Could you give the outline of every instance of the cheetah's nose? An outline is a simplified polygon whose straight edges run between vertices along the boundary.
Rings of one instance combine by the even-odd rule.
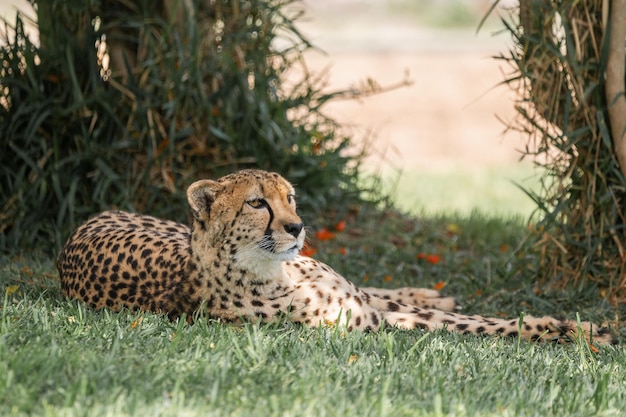
[[[296,238],[298,237],[304,226],[304,224],[302,223],[289,223],[291,224],[287,224],[284,226],[284,230],[291,235]]]

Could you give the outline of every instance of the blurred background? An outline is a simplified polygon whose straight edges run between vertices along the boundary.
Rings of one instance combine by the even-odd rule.
[[[525,142],[518,132],[506,132],[506,122],[515,117],[513,92],[500,84],[512,71],[494,57],[507,52],[511,44],[508,33],[504,33],[501,17],[508,17],[507,8],[516,6],[514,1],[502,1],[477,32],[479,24],[493,4],[493,0],[305,0],[307,17],[299,25],[312,42],[323,51],[308,53],[307,63],[314,72],[328,67],[329,90],[360,84],[367,78],[373,78],[383,87],[400,83],[407,73],[412,85],[356,101],[331,102],[326,110],[344,124],[353,126],[356,140],[375,137],[373,154],[367,161],[368,171],[382,174],[387,189],[393,192],[400,207],[418,213],[458,212],[465,215],[475,209],[494,214],[530,216],[534,207],[533,203],[515,184],[536,190],[538,184],[530,161],[519,162]]]
[[[493,57],[507,53],[510,44],[509,35],[503,32],[500,18],[507,15],[506,8],[516,6],[514,1],[502,1],[477,32],[479,24],[492,5],[492,0],[305,0],[294,5],[305,12],[297,26],[318,49],[307,53],[307,65],[311,72],[327,72],[328,91],[344,89],[373,79],[383,88],[399,84],[408,79],[412,84],[358,100],[333,101],[324,110],[347,127],[356,141],[369,141],[371,155],[366,162],[366,172],[382,176],[387,192],[392,193],[400,208],[419,214],[454,213],[467,214],[474,210],[501,215],[530,216],[534,204],[516,184],[535,190],[538,181],[529,161],[519,162],[525,143],[519,132],[506,132],[506,122],[514,117],[514,96],[508,87],[500,85],[512,70]],[[25,0],[5,0],[0,5],[0,13],[11,22],[16,7],[30,10]]]

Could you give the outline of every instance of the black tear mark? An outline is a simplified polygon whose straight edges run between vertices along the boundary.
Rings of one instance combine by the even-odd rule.
[[[268,224],[265,231],[265,235],[270,236],[271,236],[272,232],[271,225],[274,219],[274,213],[272,209],[269,204],[265,204],[266,209],[267,208],[269,215],[269,219]]]

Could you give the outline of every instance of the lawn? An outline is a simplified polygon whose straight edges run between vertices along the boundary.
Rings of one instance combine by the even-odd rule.
[[[200,318],[193,326],[174,322],[155,314],[96,312],[61,296],[53,261],[46,256],[0,258],[0,286],[4,294],[0,316],[0,415],[91,416],[411,416],[616,415],[626,408],[626,356],[622,347],[602,347],[596,353],[583,343],[567,345],[534,344],[520,340],[389,329],[379,333],[347,332],[340,328],[311,329],[288,323],[230,326]],[[458,296],[464,312],[516,317],[522,312],[538,315],[551,313],[605,322],[622,313],[604,302],[595,288],[555,292],[533,284],[534,257],[523,249],[526,229],[521,219],[474,215],[412,219],[395,213],[362,209],[345,215],[345,223],[326,225],[326,234],[312,229],[309,251],[361,285],[390,287],[412,285],[439,288],[446,294]]]
[[[476,210],[493,216],[506,217],[515,216],[528,219],[536,209],[536,205],[528,196],[524,190],[536,193],[540,191],[540,181],[537,171],[529,164],[521,163],[507,168],[495,167],[473,170],[463,167],[438,170],[413,170],[398,172],[388,169],[383,171],[383,184],[386,192],[393,196],[396,206],[405,211],[430,216],[442,213],[454,213],[466,216]]]

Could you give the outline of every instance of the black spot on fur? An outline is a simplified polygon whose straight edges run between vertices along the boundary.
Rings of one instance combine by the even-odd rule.
[[[417,313],[418,317],[419,317],[425,320],[431,320],[434,314],[433,312],[427,311],[421,311]]]
[[[387,307],[388,310],[394,312],[400,311],[399,310],[399,305],[393,302],[388,302]]]
[[[372,312],[371,315],[371,319],[374,326],[378,326],[379,324],[379,319],[377,314],[375,313],[377,312]]]

